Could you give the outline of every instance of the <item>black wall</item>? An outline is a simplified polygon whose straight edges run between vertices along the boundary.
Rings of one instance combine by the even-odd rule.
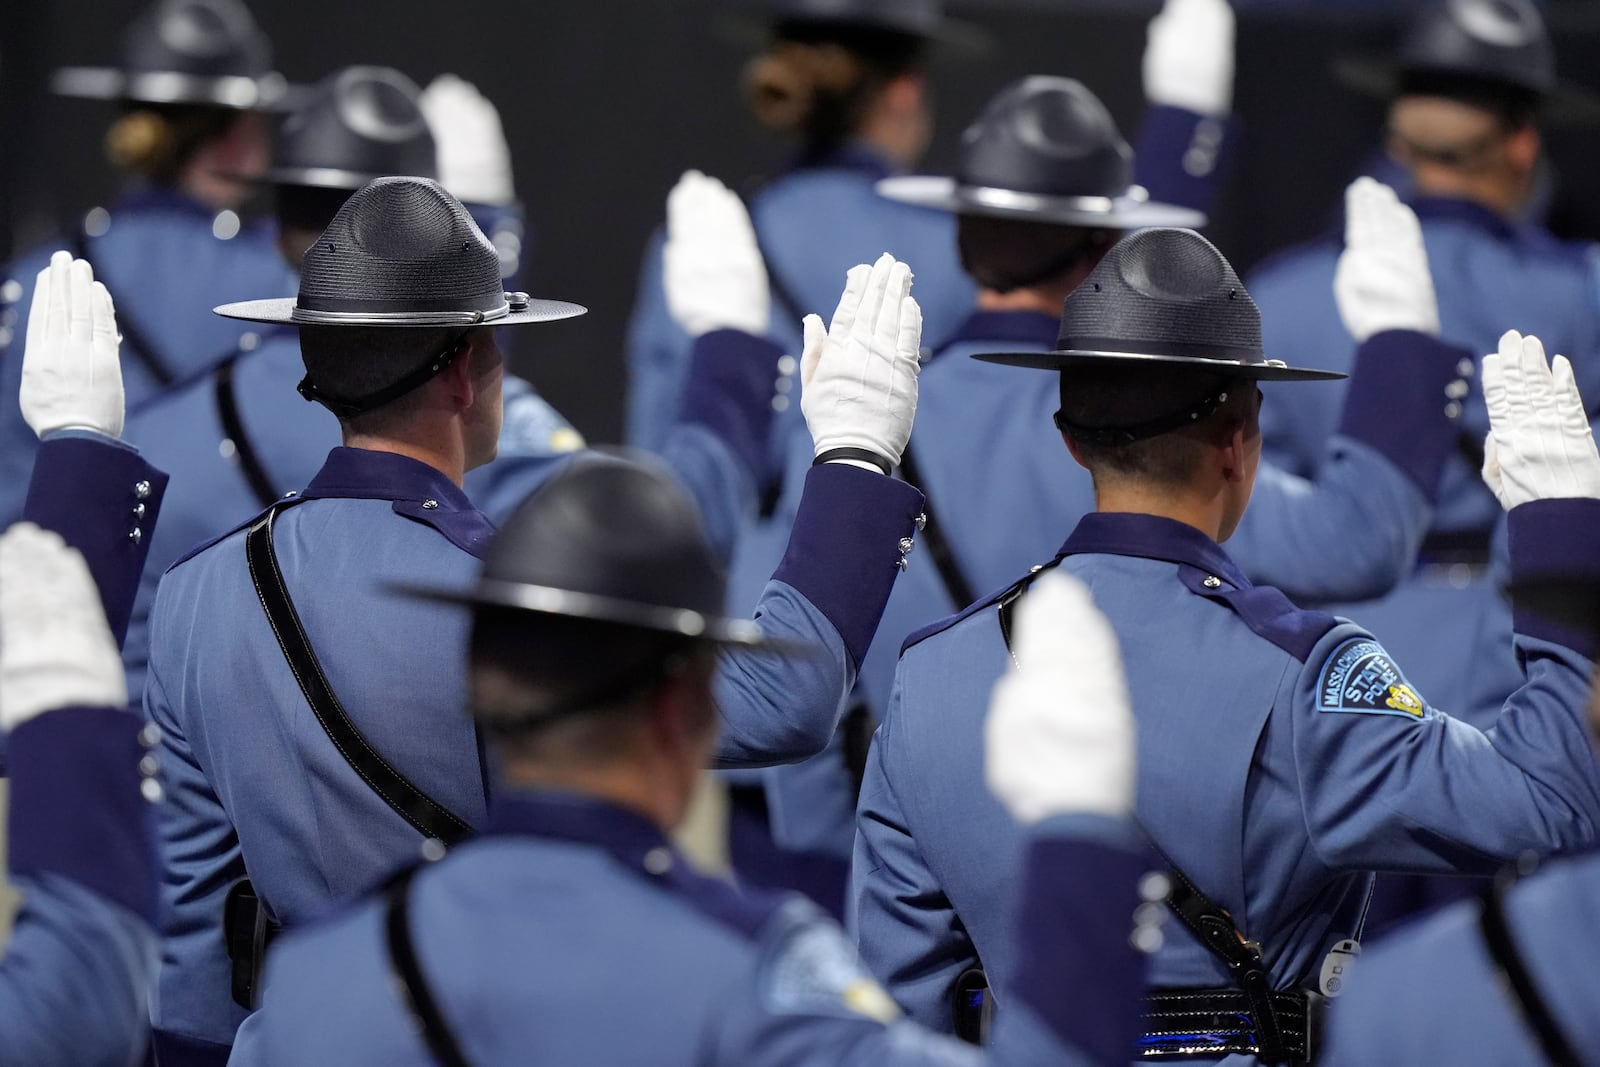
[[[446,70],[474,80],[502,111],[533,236],[530,281],[535,294],[577,299],[593,309],[587,318],[530,332],[518,342],[517,366],[593,440],[614,439],[619,431],[623,384],[621,342],[642,246],[662,215],[662,199],[681,170],[692,166],[744,185],[782,165],[783,150],[746,120],[734,90],[744,54],[721,28],[730,5],[709,0],[460,0],[251,0],[276,46],[280,70],[309,82],[346,63],[367,62],[398,66],[422,83]],[[1371,147],[1382,116],[1377,107],[1341,89],[1328,74],[1328,58],[1339,51],[1376,46],[1393,34],[1390,16],[1272,2],[1241,6],[1237,101],[1248,134],[1211,233],[1241,268],[1281,244],[1319,231],[1357,160]],[[116,189],[98,142],[111,113],[106,105],[52,98],[43,87],[55,65],[112,62],[120,29],[143,5],[142,0],[5,0],[0,18],[0,255],[32,243]],[[997,2],[969,6],[969,16],[991,28],[999,45],[982,61],[936,68],[941,133],[927,163],[931,170],[946,165],[960,128],[1004,83],[1027,73],[1070,73],[1096,88],[1131,134],[1142,106],[1138,63],[1153,2]],[[1582,0],[1550,9],[1566,70],[1600,83],[1592,58],[1600,45],[1600,5]],[[1600,156],[1594,133],[1582,132],[1553,138],[1566,174],[1591,173]]]

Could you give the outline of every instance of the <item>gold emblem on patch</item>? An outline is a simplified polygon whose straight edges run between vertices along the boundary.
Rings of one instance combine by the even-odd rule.
[[[1408,685],[1401,684],[1388,686],[1388,695],[1385,703],[1389,708],[1421,718],[1425,710],[1423,703],[1414,691]]]
[[[845,1006],[852,1012],[885,1024],[892,1022],[902,1016],[899,1007],[877,983],[863,979],[852,983],[842,991],[841,998]]]

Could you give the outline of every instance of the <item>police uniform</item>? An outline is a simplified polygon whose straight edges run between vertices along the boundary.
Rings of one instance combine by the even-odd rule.
[[[916,461],[901,472],[928,495],[931,527],[921,539],[924,550],[897,585],[855,693],[877,721],[887,708],[901,642],[911,633],[1014,581],[1016,575],[1053,556],[1062,531],[1095,508],[1089,474],[1070,461],[1051,416],[1058,405],[1057,383],[1044,376],[1017,375],[969,357],[1001,348],[1049,350],[1056,336],[1056,319],[1033,312],[976,311],[929,361],[919,383],[918,429],[909,448]],[[1444,402],[1443,389],[1456,378],[1462,354],[1415,334],[1378,339],[1363,362],[1363,395],[1354,403],[1319,484],[1267,467],[1261,470],[1253,504],[1232,543],[1248,574],[1297,594],[1358,596],[1385,590],[1409,570],[1428,522],[1440,464],[1453,443],[1452,428],[1444,418],[1396,422],[1406,399]],[[1065,78],[1029,78],[1007,89],[963,138],[963,159],[956,179],[892,179],[879,185],[881,193],[954,213],[1123,230],[1158,224],[1203,224],[1203,202],[1172,206],[1129,195],[1128,149],[1105,110],[1086,88]],[[775,768],[763,774],[773,839],[781,848],[847,858],[853,845],[855,784],[842,752],[830,752],[811,765]],[[1053,131],[1054,144],[1022,134],[1037,128]]]
[[[1519,677],[1506,640],[1508,613],[1496,589],[1504,580],[1490,568],[1499,506],[1477,476],[1488,418],[1479,389],[1461,397],[1461,446],[1446,468],[1437,514],[1416,572],[1387,598],[1357,604],[1341,597],[1331,610],[1356,618],[1383,639],[1439,707],[1486,727]],[[1513,325],[1544,340],[1550,351],[1568,355],[1584,396],[1600,397],[1600,280],[1592,248],[1563,244],[1533,225],[1511,223],[1468,200],[1422,197],[1410,201],[1421,222],[1437,293],[1442,336],[1481,353],[1493,351],[1501,334]],[[1391,95],[1408,85],[1407,77],[1471,73],[1485,83],[1549,99],[1558,95],[1551,48],[1536,10],[1523,3],[1473,3],[1436,6],[1419,18],[1399,56],[1369,72]],[[1278,255],[1256,271],[1250,285],[1262,309],[1266,347],[1293,362],[1343,369],[1353,348],[1330,295],[1340,245],[1331,237]],[[1338,386],[1327,390],[1274,389],[1261,422],[1269,456],[1298,473],[1314,472],[1344,396]]]
[[[137,798],[153,796],[142,720],[123,708],[77,707],[49,711],[23,723],[8,739],[11,761],[8,839],[8,877],[24,900],[0,962],[0,1043],[8,1059],[41,1067],[124,1067],[143,1053],[147,1041],[149,973],[156,954],[156,863],[149,835],[148,810]],[[58,533],[84,556],[104,603],[114,637],[120,638],[149,539],[131,534],[151,529],[161,505],[167,476],[120,443],[85,430],[54,434],[41,445],[23,518]]]
[[[803,900],[744,894],[697,873],[676,853],[656,819],[596,795],[520,786],[496,793],[485,832],[437,863],[401,875],[373,897],[286,938],[270,962],[263,1008],[242,1027],[232,1063],[252,1065],[329,1062],[352,1064],[645,1063],[984,1063],[978,1051],[907,1025],[837,928]],[[474,613],[474,629],[504,625],[507,609],[537,615],[548,628],[572,619],[607,622],[613,637],[662,632],[739,650],[771,645],[751,622],[719,617],[723,579],[686,496],[650,465],[592,457],[574,463],[513,515],[488,550],[477,582],[412,584],[408,591],[497,614]],[[1139,958],[1126,943],[1133,886],[1144,864],[1120,820],[1078,814],[1045,821],[1034,832],[1023,912],[1059,920],[1040,933],[1033,999],[1002,1024],[993,1058],[1016,1063],[1123,1063],[1132,1026],[1125,1006],[1139,985]],[[516,738],[565,716],[593,714],[586,700],[562,698],[555,706],[476,710],[493,737]],[[1080,949],[1101,934],[1120,946],[1103,961]],[[590,671],[580,670],[556,688],[588,691]],[[669,667],[650,657],[635,686]]]
[[[418,830],[374,792],[315,718],[266,616],[245,555],[250,531],[241,527],[177,563],[159,584],[153,615],[146,712],[161,728],[169,796],[161,820],[168,861],[164,968],[155,1020],[158,1048],[177,1062],[213,1062],[223,1057],[244,1011],[229,1000],[231,972],[218,926],[228,888],[247,873],[272,919],[292,925],[333,899],[358,892],[416,851]],[[302,493],[273,517],[275,555],[303,632],[354,726],[425,795],[466,826],[481,825],[487,788],[474,727],[468,718],[439,714],[459,701],[463,621],[386,593],[382,583],[422,575],[466,581],[493,527],[463,491],[430,466],[395,454],[338,447]],[[854,467],[828,466],[811,472],[805,514],[756,614],[764,629],[820,651],[815,659],[729,659],[718,676],[719,703],[727,715],[721,760],[744,766],[809,755],[826,743],[895,576],[922,499],[914,489]],[[453,199],[421,179],[384,179],[353,196],[307,260],[303,284],[311,294],[342,284],[353,307],[385,279],[341,277],[323,261],[324,248],[360,246],[346,235],[356,212],[413,211],[419,198],[438,200],[449,232],[418,234],[445,251],[441,272],[499,285],[491,250]],[[538,321],[582,310],[514,294],[523,310],[499,313],[495,323]],[[222,310],[291,322],[295,310],[275,301]],[[401,297],[414,305],[440,298],[414,292]],[[543,477],[571,460],[549,456]]]
[[[77,231],[54,239],[6,267],[0,290],[0,524],[16,520],[37,444],[18,407],[22,349],[36,276],[56,249],[65,247],[89,262],[119,301],[125,395],[129,411],[237,351],[247,327],[208,315],[211,306],[261,293],[293,293],[293,276],[275,249],[270,226],[242,223],[235,211],[216,212],[174,187],[155,185],[129,190],[106,209],[89,210]],[[185,0],[157,6],[132,25],[124,41],[124,69],[68,68],[56,74],[56,89],[67,95],[155,104],[193,104],[242,110],[282,108],[292,97],[281,76],[268,70],[269,46],[238,0]]]
[[[1296,609],[1273,587],[1252,585],[1227,552],[1198,530],[1173,520],[1142,514],[1086,514],[1048,566],[1060,566],[1084,580],[1118,635],[1139,730],[1138,820],[1174,871],[1180,871],[1229,916],[1224,946],[1238,944],[1228,924],[1261,945],[1271,990],[1313,987],[1335,943],[1357,935],[1371,869],[1492,869],[1495,860],[1528,848],[1555,851],[1589,843],[1600,832],[1600,770],[1590,749],[1584,713],[1591,664],[1561,633],[1533,622],[1518,626],[1528,682],[1509,701],[1496,729],[1484,734],[1433,709],[1376,640],[1353,623]],[[950,986],[981,959],[1002,1011],[1021,990],[1008,933],[1006,869],[1019,843],[1001,808],[984,792],[980,762],[981,708],[1008,663],[1007,628],[1012,602],[1026,583],[928,629],[906,642],[887,715],[874,741],[859,806],[851,917],[866,962],[917,1020],[950,1026]],[[1080,356],[1083,318],[1108,294],[1130,307],[1136,324],[1144,297],[1131,296],[1119,281],[1122,256],[1170,257],[1195,253],[1196,236],[1155,230],[1126,239],[1068,301],[1058,353],[1000,356],[1019,365],[1070,367]],[[1176,335],[1194,353],[1201,331],[1194,323],[1213,311],[1226,323],[1209,342],[1219,352],[1233,346],[1248,377],[1315,374],[1265,363],[1252,343],[1252,313],[1225,295],[1240,287],[1230,267],[1216,290],[1194,304],[1196,317],[1143,338],[1135,324],[1128,349],[1167,351],[1159,337]],[[1584,559],[1593,548],[1571,525],[1591,523],[1594,501],[1540,501],[1512,513],[1513,565]],[[1231,968],[1183,929],[1175,929],[1152,961],[1155,989],[1232,991]],[[1190,1025],[1189,1045],[1226,1053],[1242,1035]],[[1174,1050],[1171,1024],[1147,1037],[1145,1052]]]

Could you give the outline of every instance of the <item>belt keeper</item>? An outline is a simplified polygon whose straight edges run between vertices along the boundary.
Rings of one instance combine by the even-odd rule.
[[[826,450],[815,457],[812,466],[818,466],[837,460],[854,460],[867,462],[878,468],[886,476],[892,474],[892,464],[884,457],[870,450],[852,447],[839,447]]]

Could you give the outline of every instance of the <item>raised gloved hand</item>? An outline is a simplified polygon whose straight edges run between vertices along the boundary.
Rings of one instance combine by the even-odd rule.
[[[990,789],[1018,821],[1029,824],[1055,815],[1084,812],[1124,817],[1133,811],[1136,776],[1136,732],[1116,636],[1081,581],[1057,570],[1040,576],[1018,606],[1013,668],[996,685],[987,718],[985,772]]]
[[[510,153],[497,109],[474,85],[453,74],[440,74],[423,92],[419,104],[436,144],[440,183],[457,198],[467,203],[502,205],[516,201]]]
[[[40,439],[52,431],[73,428],[94,430],[115,438],[121,435],[124,418],[124,392],[119,357],[119,339],[112,300],[104,285],[94,280],[91,265],[59,250],[37,278],[25,340],[19,401],[24,419]]]
[[[801,364],[803,412],[818,456],[840,449],[863,450],[887,462],[890,467],[898,465],[911,432],[917,400],[922,320],[920,307],[909,294],[913,277],[909,267],[885,253],[873,266],[859,265],[848,271],[846,287],[827,331],[816,314],[804,319],[804,351]]]
[[[685,173],[669,195],[667,207],[667,237],[663,251],[665,296],[673,319],[693,338],[721,329],[734,329],[761,336],[769,330],[770,296],[766,270],[749,215],[741,199],[716,179],[692,170]]]
[[[1214,117],[1226,116],[1231,110],[1235,65],[1235,15],[1227,0],[1166,0],[1164,8],[1149,24],[1147,47],[1143,59],[1143,78],[1146,97],[1150,104],[1171,106]]]
[[[17,523],[0,538],[0,726],[8,732],[43,712],[66,707],[127,706],[127,696],[121,659],[106,620],[97,588],[81,555],[55,534],[28,523]]]
[[[1485,443],[1484,480],[1507,510],[1534,500],[1568,498],[1600,498],[1600,458],[1569,361],[1559,354],[1549,363],[1539,338],[1509,331],[1501,338],[1498,352],[1483,359],[1482,379],[1491,428]]]
[[[1405,329],[1436,336],[1441,332],[1437,302],[1419,221],[1413,211],[1398,199],[1392,189],[1368,177],[1359,178],[1346,191],[1346,247],[1340,258],[1334,281],[1335,297],[1344,325],[1359,343],[1384,330]]]

